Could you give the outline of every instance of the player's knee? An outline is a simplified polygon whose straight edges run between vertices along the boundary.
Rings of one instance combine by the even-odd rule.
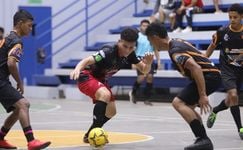
[[[28,110],[30,106],[30,104],[27,100],[23,98],[24,99],[19,100],[16,105],[17,109],[24,109]]]
[[[177,110],[179,109],[180,104],[180,100],[176,97],[175,97],[172,102],[172,106]]]
[[[106,102],[110,102],[109,101],[111,98],[111,92],[108,90],[99,90],[98,92],[97,90],[95,97],[96,95],[96,99],[101,100]]]

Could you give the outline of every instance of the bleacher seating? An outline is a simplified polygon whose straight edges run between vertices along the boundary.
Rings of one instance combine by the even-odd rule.
[[[180,33],[173,33],[169,32],[169,36],[172,38],[181,38],[186,40],[190,42],[200,49],[205,49],[209,44],[211,40],[213,33],[215,33],[215,27],[219,27],[228,23],[228,14],[226,13],[214,14],[213,12],[214,8],[212,0],[204,0],[205,8],[207,11],[207,13],[199,14],[195,14],[193,19],[193,23],[194,31],[186,34]],[[132,18],[121,18],[121,22],[119,23],[119,27],[115,29],[111,29],[109,35],[98,35],[95,37],[97,42],[92,46],[85,47],[86,52],[83,53],[82,58],[78,59],[72,59],[67,62],[63,62],[59,64],[59,68],[48,69],[45,71],[45,75],[49,75],[58,77],[60,81],[62,83],[71,82],[67,79],[71,70],[70,69],[75,67],[75,66],[81,59],[86,57],[92,53],[100,48],[100,46],[106,43],[115,42],[119,39],[119,34],[124,27],[128,26],[132,26],[136,28],[138,27],[141,20],[149,17],[152,10],[150,9],[145,11],[141,14]],[[159,70],[155,77],[156,79],[155,86],[172,87],[179,87],[185,84],[186,81],[185,78],[178,76],[178,72],[172,69],[171,61],[167,53],[162,52],[161,57],[161,61],[164,65],[164,70]],[[131,85],[136,77],[136,74],[134,70],[120,70],[110,81],[112,85],[118,84]],[[239,2],[238,0],[221,0],[220,8],[225,11],[232,3]],[[214,63],[218,63],[218,51],[213,53],[212,60]],[[200,31],[202,27],[210,27],[205,31]],[[173,75],[168,78],[169,74]],[[186,23],[185,20],[182,22]],[[65,79],[60,79],[60,77],[63,78]],[[122,75],[123,72],[125,76]],[[163,85],[160,84],[163,83]]]
[[[61,81],[58,76],[54,75],[39,75],[35,74],[37,75],[33,75],[34,83],[34,85],[43,86],[51,86],[56,87],[60,85],[61,83]]]

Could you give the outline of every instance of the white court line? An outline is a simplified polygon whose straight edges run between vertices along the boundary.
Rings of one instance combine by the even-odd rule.
[[[243,150],[243,147],[235,148],[231,147],[233,148],[217,148],[213,150]]]
[[[58,110],[62,108],[61,105],[56,104],[52,104],[42,103],[48,106],[54,106],[54,108],[47,109],[43,108],[44,109],[40,108],[31,108],[30,106],[30,111],[33,111],[31,113],[46,112],[52,112]]]

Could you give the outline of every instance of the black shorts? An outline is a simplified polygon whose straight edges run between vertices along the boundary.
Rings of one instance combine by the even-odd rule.
[[[190,105],[198,104],[199,96],[196,83],[197,82],[193,81],[187,85],[177,96],[179,98],[187,104]],[[208,73],[204,75],[205,81],[206,90],[206,94],[209,95],[211,94],[219,88],[221,84],[221,78],[219,73]]]
[[[225,89],[228,90],[233,89],[237,89],[239,91],[241,87],[243,80],[243,69],[242,67],[238,67],[231,65],[223,64],[225,65],[221,65],[221,75],[223,84]]]
[[[7,112],[11,112],[14,108],[13,105],[18,101],[24,97],[13,87],[12,86],[9,82],[8,84],[3,85],[5,86],[0,87],[0,101],[3,106]]]

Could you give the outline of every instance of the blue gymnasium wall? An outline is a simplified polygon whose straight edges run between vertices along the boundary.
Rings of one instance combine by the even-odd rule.
[[[52,24],[51,20],[47,20],[44,24],[43,21],[51,16],[51,7],[30,7],[20,6],[19,9],[23,9],[28,11],[33,15],[34,19],[34,23],[37,26],[33,29],[35,33],[23,38],[24,50],[24,54],[19,64],[20,76],[21,74],[22,79],[27,79],[27,84],[32,86],[33,82],[32,75],[37,74],[43,74],[45,68],[51,68],[51,63],[52,59],[51,58],[47,60],[46,60],[44,64],[41,64],[37,62],[37,49],[41,47],[39,46],[45,43],[46,43],[52,39],[52,33],[50,32],[41,38],[38,38],[39,35],[47,30],[51,28],[51,24]],[[52,51],[52,47],[50,44],[45,50],[46,56],[50,55]],[[38,24],[42,23],[43,23],[41,26],[38,27]]]

